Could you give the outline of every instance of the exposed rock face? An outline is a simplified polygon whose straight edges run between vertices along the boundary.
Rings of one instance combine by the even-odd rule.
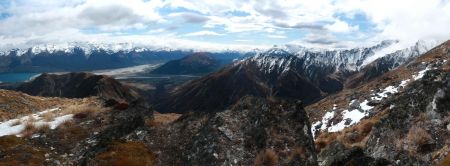
[[[212,72],[220,67],[220,65],[219,61],[215,59],[207,53],[199,52],[200,53],[195,53],[178,60],[174,60],[170,61],[159,67],[155,69],[150,72],[152,74],[199,74]]]
[[[261,100],[249,97],[243,99],[228,110],[222,112],[210,113],[201,113],[197,112],[184,115],[178,120],[168,126],[158,127],[154,127],[147,129],[143,128],[128,136],[127,140],[135,140],[147,142],[151,149],[158,154],[158,161],[160,165],[242,165],[265,164],[271,163],[277,165],[317,165],[316,157],[309,122],[301,103],[288,102],[290,103]]]
[[[450,122],[450,70],[445,71],[439,70],[432,70],[427,72],[421,80],[413,83],[402,93],[383,103],[382,107],[389,107],[393,105],[389,110],[387,116],[381,119],[379,123],[373,127],[372,134],[367,143],[366,152],[374,157],[381,157],[396,162],[401,165],[415,164],[424,165],[432,165],[440,162],[438,160],[443,158],[446,152],[445,147],[450,146],[449,142],[450,134],[446,127]]]
[[[123,85],[111,77],[99,75],[95,75],[87,73],[71,73],[59,75],[55,74],[48,74],[44,73],[38,77],[33,80],[29,82],[24,83],[17,88],[17,90],[28,94],[38,96],[57,97],[78,98],[82,98],[92,96],[98,96],[105,99],[111,99],[129,101],[134,101],[140,96],[129,87]]]
[[[320,154],[318,154],[318,159],[319,165],[324,166],[335,166],[348,165],[371,166],[382,166],[392,164],[386,160],[381,158],[379,159],[375,159],[365,154],[362,148],[358,147],[347,148],[342,144],[338,142],[332,142],[326,149],[322,150]]]

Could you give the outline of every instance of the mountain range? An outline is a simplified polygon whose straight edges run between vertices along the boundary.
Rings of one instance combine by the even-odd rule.
[[[222,109],[237,101],[246,95],[250,95],[262,97],[275,97],[301,99],[305,104],[310,104],[326,96],[340,91],[347,86],[351,87],[372,79],[396,67],[409,61],[432,48],[435,43],[430,44],[422,41],[418,42],[413,46],[381,57],[377,59],[369,60],[379,52],[398,42],[396,41],[384,41],[374,46],[365,48],[358,48],[346,50],[327,50],[307,49],[303,47],[286,46],[284,47],[275,47],[243,60],[237,61],[216,72],[199,79],[188,82],[170,91],[163,100],[164,102],[158,101],[157,107],[164,113],[166,108],[168,112],[178,112],[182,110],[186,111],[190,109],[201,111],[206,110]]]
[[[30,48],[22,49],[13,49],[5,51],[0,51],[0,72],[50,72],[73,71],[79,71],[107,69],[126,67],[152,63],[152,64],[161,63],[182,58],[193,53],[193,50],[187,50],[163,48],[157,48],[140,46],[136,46],[130,43],[107,44],[97,43],[71,43],[59,45],[38,45]],[[240,59],[244,57],[253,55],[254,51],[244,52],[240,51],[224,50],[224,51],[211,52],[211,56],[224,62],[228,63],[235,59]]]

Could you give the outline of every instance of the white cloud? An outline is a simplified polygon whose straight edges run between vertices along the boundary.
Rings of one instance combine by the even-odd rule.
[[[199,14],[187,12],[181,12],[179,13],[172,13],[168,15],[169,17],[174,18],[181,18],[187,23],[203,23],[209,20],[209,18],[205,16]]]
[[[199,32],[194,32],[185,34],[184,36],[192,37],[197,36],[221,36],[225,34],[216,33],[218,32],[208,31],[197,31]]]
[[[357,31],[359,29],[358,26],[351,26],[347,23],[343,21],[339,20],[336,20],[333,24],[325,25],[326,26],[324,27],[333,32],[342,33],[346,33],[354,31]]]
[[[14,37],[36,35],[50,33],[57,31],[64,31],[70,29],[97,29],[105,31],[117,31],[125,29],[142,28],[153,22],[158,22],[163,20],[155,10],[159,7],[157,1],[145,2],[138,0],[121,1],[119,0],[90,0],[83,2],[78,0],[74,1],[69,1],[65,3],[54,1],[40,1],[32,0],[28,1],[22,0],[14,4],[8,11],[12,16],[0,21],[0,35]]]
[[[194,1],[180,0],[72,0],[17,0],[9,2],[9,6],[0,8],[3,13],[8,13],[9,17],[0,19],[0,45],[31,44],[42,42],[57,42],[73,40],[114,40],[115,36],[127,36],[126,31],[140,31],[140,34],[130,34],[158,38],[163,34],[175,40],[182,28],[186,34],[177,37],[187,37],[193,40],[206,36],[224,36],[237,39],[248,40],[247,43],[256,45],[263,43],[280,42],[272,38],[278,38],[313,46],[324,47],[336,47],[349,46],[388,39],[398,39],[404,43],[409,44],[421,39],[429,39],[446,40],[450,38],[450,2],[446,0],[341,0],[337,1],[331,0],[298,1],[286,0],[237,0],[221,1],[199,0]],[[363,15],[370,25],[358,25],[361,21],[355,14]],[[232,15],[233,12],[246,13],[243,15]],[[226,43],[217,39],[217,44]],[[180,13],[179,8],[188,9]],[[189,30],[188,25],[197,26]],[[243,35],[250,39],[242,39]],[[212,32],[212,29],[222,33]],[[348,19],[341,18],[345,15]]]
[[[363,1],[353,0],[345,0],[338,4],[340,9],[345,12],[352,13],[358,12],[363,13],[375,24],[380,33],[369,40],[397,39],[408,45],[417,41],[418,40],[427,40],[431,39],[436,40],[448,40],[450,37],[450,31],[448,30],[450,27],[450,2],[447,0],[429,0],[425,1],[419,0],[398,0],[394,1],[386,0],[367,0]]]

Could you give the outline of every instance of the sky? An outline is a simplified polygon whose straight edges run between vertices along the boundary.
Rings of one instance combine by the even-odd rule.
[[[134,42],[163,47],[192,48],[225,48],[230,49],[267,47],[275,45],[296,44],[308,47],[325,48],[349,48],[372,44],[385,40],[399,40],[406,44],[410,44],[420,40],[450,40],[450,0],[225,0],[74,0],[0,0],[0,48],[28,47],[34,45],[73,42]]]

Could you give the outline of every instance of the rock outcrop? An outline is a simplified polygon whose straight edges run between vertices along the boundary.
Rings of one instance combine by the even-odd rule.
[[[227,110],[221,112],[211,113],[197,112],[185,114],[179,119],[168,126],[158,127],[143,128],[126,137],[128,140],[139,141],[144,141],[159,156],[157,159],[160,165],[265,165],[269,164],[280,165],[317,165],[316,157],[309,122],[306,114],[301,103],[290,102],[270,101],[255,98],[247,97],[231,107]]]

